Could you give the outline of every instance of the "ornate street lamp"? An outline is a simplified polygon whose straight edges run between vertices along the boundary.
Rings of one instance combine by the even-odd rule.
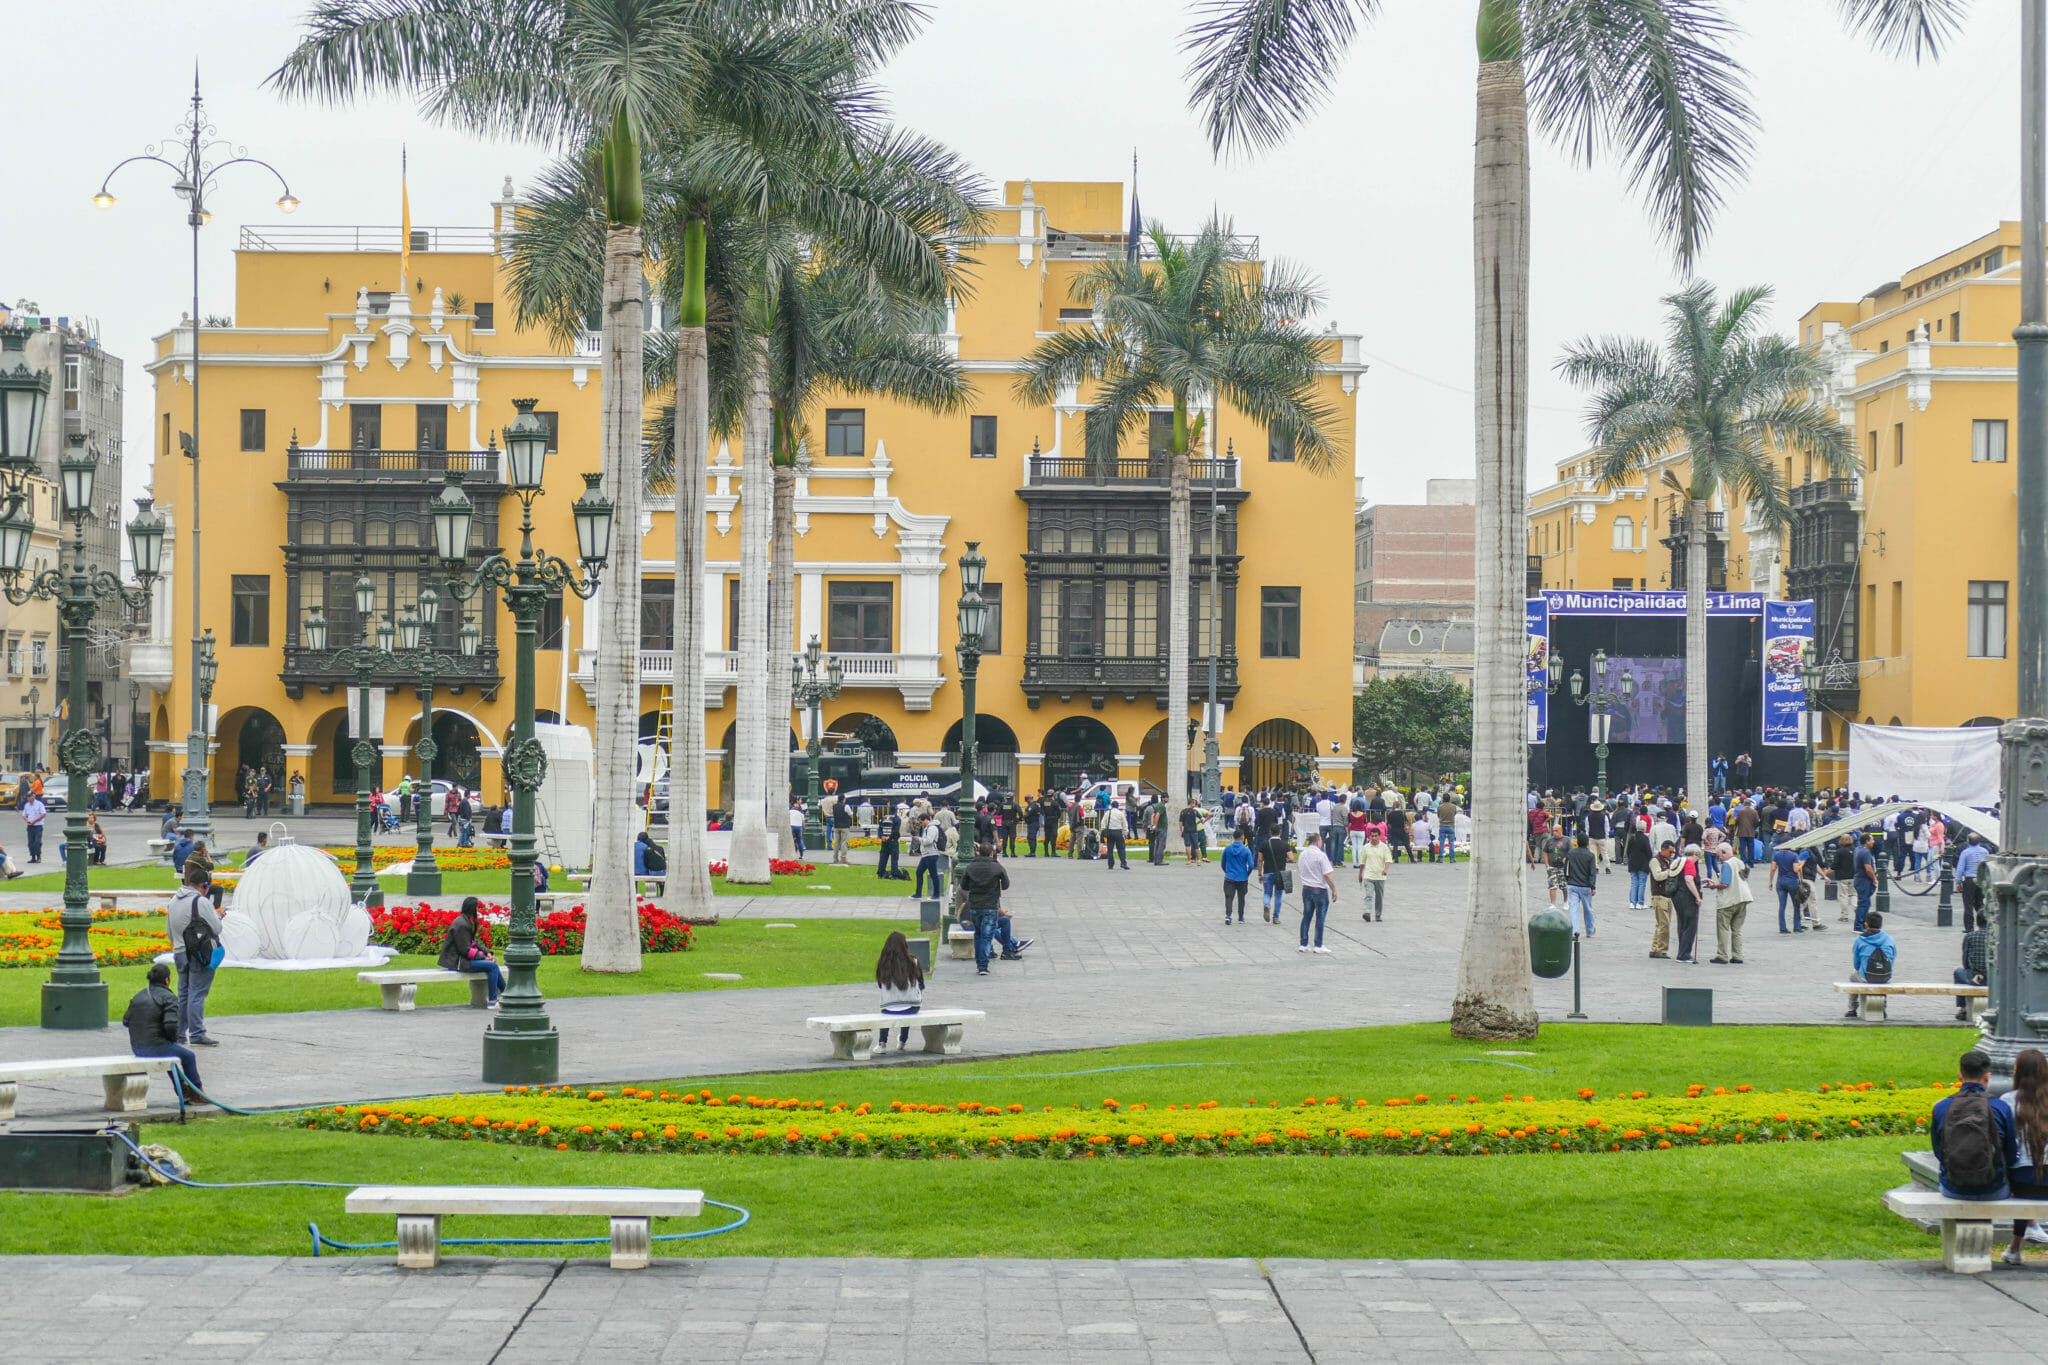
[[[174,174],[173,192],[188,202],[187,220],[191,235],[190,385],[192,431],[180,437],[192,471],[192,506],[186,519],[189,532],[193,626],[196,633],[204,606],[200,551],[200,365],[199,232],[212,215],[206,204],[220,171],[246,163],[272,173],[282,190],[275,206],[288,215],[300,205],[281,172],[263,160],[248,155],[245,148],[220,137],[204,110],[196,69],[190,108],[168,139],[120,162],[108,172],[92,202],[101,210],[111,209],[116,201],[110,190],[112,179],[128,164],[147,161],[166,167]],[[208,801],[207,698],[194,693],[183,780],[181,826],[197,840],[210,837],[212,830]],[[194,673],[201,667],[202,637],[196,634],[191,642]]]
[[[987,561],[978,551],[979,541],[970,541],[959,562],[963,590],[958,603],[958,642],[956,650],[961,675],[962,719],[960,782],[954,807],[967,824],[970,843],[972,831],[972,813],[976,807],[975,794],[977,747],[976,682],[988,615],[987,604],[981,593]]]
[[[41,740],[39,721],[40,687],[32,685],[20,700],[28,709],[30,738],[28,751],[24,756],[24,768],[29,771],[35,770],[40,761]]]
[[[1569,681],[1571,699],[1576,704],[1590,709],[1597,765],[1596,795],[1604,797],[1607,793],[1607,769],[1612,712],[1617,703],[1624,706],[1632,700],[1636,690],[1636,682],[1632,672],[1623,671],[1614,690],[1607,686],[1610,661],[1604,649],[1596,649],[1590,664],[1594,675],[1594,689],[1587,693],[1584,676],[1577,669],[1572,672]],[[1553,679],[1562,669],[1561,661],[1554,653],[1549,662]]]
[[[36,599],[57,601],[68,641],[67,724],[59,749],[59,765],[68,776],[64,905],[60,921],[64,938],[50,976],[42,989],[41,1024],[44,1028],[101,1029],[108,1023],[107,994],[89,939],[91,920],[87,888],[87,778],[102,759],[102,739],[87,719],[86,646],[101,599],[140,611],[148,604],[160,556],[163,524],[145,509],[126,529],[139,585],[131,588],[87,562],[84,529],[91,518],[98,459],[81,434],[72,434],[61,463],[62,516],[73,524],[68,558],[60,566],[42,570],[21,587],[35,520],[25,484],[34,468],[32,441],[17,450],[10,434],[0,469],[6,509],[0,513],[0,578],[7,601],[19,606]],[[16,376],[0,376],[0,406],[10,406],[31,387]]]
[[[454,471],[432,506],[436,549],[453,572],[448,590],[459,603],[496,589],[512,614],[516,634],[515,715],[512,736],[502,759],[506,780],[514,793],[511,847],[511,918],[504,960],[509,974],[498,1012],[484,1032],[482,1079],[496,1084],[548,1084],[559,1075],[559,1037],[546,1012],[537,977],[539,962],[533,881],[535,801],[546,774],[545,752],[534,735],[536,630],[549,595],[567,591],[587,600],[596,592],[611,541],[613,508],[599,491],[600,475],[585,474],[586,490],[572,507],[583,574],[564,560],[538,552],[533,544],[532,502],[541,493],[546,457],[546,427],[533,412],[536,400],[522,398],[505,436],[512,490],[522,504],[521,547],[517,560],[495,553],[466,577],[459,571],[466,562],[472,510]],[[460,636],[463,654],[473,656],[476,639],[474,622],[464,624]]]
[[[1802,721],[1805,755],[1805,788],[1810,797],[1815,791],[1817,779],[1817,744],[1822,720],[1820,693],[1825,673],[1810,642],[1801,645],[1799,672],[1804,694],[1805,710]]]
[[[372,720],[369,694],[378,672],[395,670],[399,662],[389,647],[391,628],[388,620],[375,627],[371,623],[375,605],[375,583],[365,574],[356,581],[355,599],[363,631],[363,642],[336,650],[331,661],[337,666],[354,670],[358,695],[357,716],[353,725],[355,737],[351,752],[355,767],[357,829],[355,869],[350,882],[351,897],[367,907],[384,904],[374,867],[372,789],[372,771],[381,769],[381,748],[371,737]],[[326,653],[329,642],[329,625],[322,609],[316,605],[308,615],[302,627],[303,643],[313,653]]]
[[[843,683],[843,667],[837,656],[825,660],[821,670],[821,649],[818,636],[812,635],[802,656],[793,666],[793,697],[795,705],[807,712],[807,785],[808,797],[805,830],[805,845],[813,850],[822,846],[827,837],[821,818],[820,762],[822,731],[822,702],[839,697]]]
[[[433,628],[438,619],[440,597],[431,585],[422,588],[417,605],[402,612],[398,624],[401,666],[411,671],[417,680],[415,691],[421,703],[420,738],[415,747],[421,773],[415,810],[416,850],[406,884],[407,896],[439,895],[443,885],[433,849],[432,768],[439,749],[433,737],[433,695],[437,676],[461,670],[460,661],[435,651]],[[476,650],[466,633],[460,637],[464,656],[474,657]]]

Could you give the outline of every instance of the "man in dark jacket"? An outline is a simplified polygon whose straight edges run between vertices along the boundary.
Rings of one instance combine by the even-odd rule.
[[[901,877],[900,862],[900,842],[903,825],[893,805],[887,805],[878,827],[880,846],[878,855],[877,872],[878,879],[895,879]]]
[[[976,856],[955,871],[955,884],[963,900],[966,916],[974,924],[976,961],[979,975],[988,976],[990,951],[999,927],[1001,894],[1010,884],[1007,872],[995,858],[993,843],[984,842],[976,845]]]
[[[1985,985],[1987,980],[1987,932],[1984,921],[1971,910],[1965,909],[1961,953],[1962,965],[1954,970],[1953,979],[1956,985]],[[1956,1000],[1958,1021],[1968,1021],[1967,999],[1959,996]]]
[[[1574,836],[1572,846],[1564,855],[1564,862],[1568,910],[1574,934],[1587,938],[1594,936],[1593,896],[1597,880],[1597,863],[1586,834],[1582,831]]]
[[[154,1058],[169,1057],[177,1059],[184,1074],[186,1102],[204,1102],[194,1089],[202,1084],[193,1051],[177,1042],[179,1027],[178,998],[170,988],[171,971],[168,965],[155,962],[148,970],[146,987],[132,997],[123,1016],[133,1056]]]

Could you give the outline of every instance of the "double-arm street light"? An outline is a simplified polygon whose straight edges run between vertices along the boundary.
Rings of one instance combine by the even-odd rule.
[[[406,608],[400,615],[397,625],[402,665],[417,679],[416,692],[421,704],[420,737],[415,748],[421,770],[415,808],[417,848],[406,883],[407,896],[440,895],[443,886],[433,850],[432,769],[439,748],[433,737],[433,699],[436,677],[460,669],[459,661],[433,650],[433,633],[440,607],[440,596],[430,584],[421,590],[416,608]],[[474,658],[482,635],[474,623],[466,622],[458,635],[463,656]]]
[[[247,148],[220,137],[204,110],[196,69],[189,110],[165,142],[148,144],[142,153],[122,160],[108,172],[92,203],[104,211],[117,202],[110,189],[113,178],[133,162],[155,162],[174,174],[173,192],[187,201],[187,219],[191,235],[191,344],[190,367],[192,430],[181,443],[192,468],[192,504],[181,519],[191,544],[192,664],[196,677],[202,662],[201,616],[203,605],[200,565],[200,355],[199,230],[212,217],[206,201],[220,172],[237,165],[256,166],[274,175],[282,192],[275,205],[288,214],[300,205],[281,172],[266,162],[247,154]],[[183,782],[181,826],[196,839],[209,839],[207,701],[194,692]]]
[[[68,778],[62,943],[40,999],[42,1028],[101,1029],[108,1023],[107,993],[89,939],[91,920],[87,887],[87,778],[101,760],[102,741],[87,719],[86,648],[101,599],[142,610],[159,571],[164,525],[143,499],[127,530],[136,588],[87,562],[84,529],[90,520],[99,458],[80,434],[71,435],[59,465],[62,517],[72,523],[72,539],[58,566],[43,569],[21,584],[36,528],[26,483],[37,471],[37,442],[52,380],[47,371],[31,371],[25,362],[25,332],[11,329],[0,335],[0,499],[0,579],[7,601],[19,606],[36,599],[57,601],[67,636],[67,723],[57,758]]]
[[[1636,690],[1636,682],[1632,671],[1622,671],[1616,688],[1608,688],[1609,659],[1604,649],[1596,649],[1591,661],[1595,685],[1590,693],[1586,691],[1584,675],[1575,668],[1569,678],[1570,696],[1575,704],[1589,708],[1593,732],[1597,765],[1596,796],[1606,797],[1608,784],[1607,771],[1612,713],[1617,704],[1625,706],[1632,700]],[[1562,666],[1560,657],[1552,653],[1549,663],[1553,686]]]
[[[1809,795],[1815,792],[1817,779],[1817,745],[1822,719],[1820,695],[1826,672],[1810,643],[1802,646],[1799,669],[1805,707],[1802,720],[1805,756],[1804,788]]]
[[[822,652],[818,636],[812,635],[802,657],[793,664],[793,697],[795,705],[807,712],[807,809],[804,838],[807,849],[821,848],[827,836],[821,818],[820,762],[822,733],[822,703],[839,697],[843,684],[843,665],[836,656],[821,661]]]
[[[976,710],[976,685],[989,609],[982,593],[987,562],[978,550],[979,541],[970,541],[958,562],[963,590],[958,602],[958,641],[956,652],[961,674],[962,710],[960,781],[955,806],[966,826],[965,842],[972,844],[973,813],[976,808],[977,715]]]
[[[537,400],[517,399],[518,415],[506,430],[505,446],[511,488],[522,506],[521,547],[517,560],[495,553],[465,577],[473,510],[456,471],[431,505],[436,552],[451,572],[449,591],[460,603],[494,591],[502,596],[513,618],[516,638],[515,718],[501,766],[514,795],[511,846],[511,917],[504,959],[509,976],[498,1011],[484,1033],[482,1079],[494,1084],[548,1084],[559,1074],[559,1037],[546,1012],[537,977],[539,962],[533,868],[536,793],[546,777],[546,757],[534,733],[536,630],[549,596],[569,591],[586,600],[596,593],[612,536],[613,504],[599,492],[600,475],[585,474],[586,489],[572,507],[582,573],[564,560],[535,550],[531,506],[542,492],[549,429],[533,411]],[[463,625],[465,654],[473,650],[475,625]]]
[[[359,576],[354,589],[357,617],[363,624],[364,639],[359,643],[335,651],[332,662],[355,672],[358,697],[352,753],[355,769],[357,828],[355,871],[350,884],[351,897],[367,906],[381,906],[384,902],[374,869],[372,787],[371,773],[381,768],[381,748],[372,737],[371,690],[377,673],[395,670],[401,662],[392,649],[397,630],[389,618],[372,625],[376,606],[376,586],[367,573]],[[302,628],[305,646],[318,654],[327,651],[329,626],[318,605],[308,615]]]

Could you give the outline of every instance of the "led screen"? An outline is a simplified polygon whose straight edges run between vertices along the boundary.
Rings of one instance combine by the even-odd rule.
[[[1633,674],[1635,686],[1633,698],[1625,705],[1617,703],[1610,729],[1610,743],[1664,744],[1685,742],[1685,712],[1684,659],[1676,657],[1609,657],[1608,688],[1618,692],[1623,674]]]

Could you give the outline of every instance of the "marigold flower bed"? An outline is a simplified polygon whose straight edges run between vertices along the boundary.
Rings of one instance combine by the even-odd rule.
[[[1290,1102],[1148,1106],[1104,1098],[1099,1106],[1037,1107],[966,1099],[951,1105],[891,1102],[880,1105],[636,1088],[510,1087],[499,1093],[380,1105],[329,1107],[286,1122],[312,1128],[585,1150],[898,1158],[1077,1158],[1185,1155],[1456,1156],[1555,1152],[1600,1153],[1924,1133],[1932,1106],[1953,1083],[1914,1088],[1862,1083],[1774,1093],[1692,1087],[1685,1095],[1653,1096],[1640,1091],[1551,1102],[1513,1096],[1313,1097]]]
[[[438,955],[457,910],[438,910],[423,903],[372,908],[370,942],[395,947],[400,953]],[[694,939],[690,925],[651,902],[641,902],[638,908],[642,953],[668,953],[688,950]],[[535,926],[543,955],[577,955],[583,951],[586,923],[585,906],[579,903],[568,910],[540,916]],[[485,902],[478,930],[486,948],[497,945],[502,939],[501,928],[510,915],[507,905]]]
[[[60,910],[0,914],[0,969],[45,966],[54,963],[62,940]],[[97,964],[111,966],[151,959],[171,947],[164,928],[128,928],[100,927],[114,922],[161,918],[158,912],[102,910],[93,912],[94,926],[88,934]]]
[[[500,848],[458,847],[435,847],[434,855],[437,868],[444,872],[508,870],[511,865],[509,854]],[[415,858],[417,851],[416,845],[386,845],[373,847],[372,870],[380,870]],[[352,847],[323,847],[321,851],[333,857],[344,874],[352,874],[356,867],[356,850]]]

